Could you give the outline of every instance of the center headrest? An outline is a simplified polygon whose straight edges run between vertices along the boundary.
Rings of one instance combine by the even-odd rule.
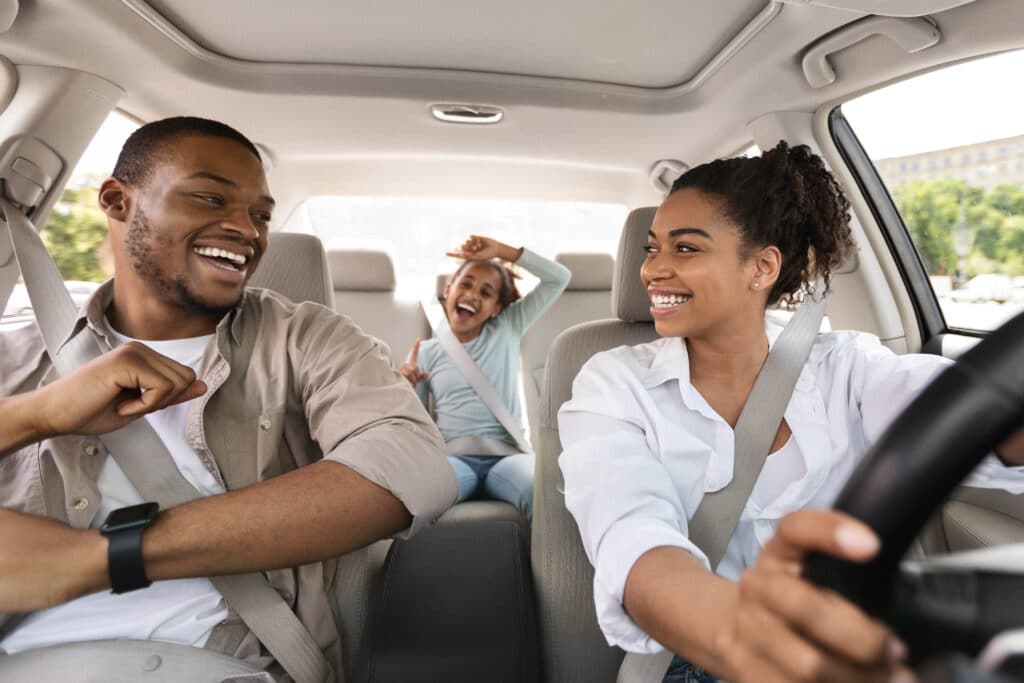
[[[598,252],[564,252],[556,254],[554,260],[569,269],[571,273],[571,279],[567,287],[567,291],[602,291],[611,290],[614,265],[614,260],[610,254]]]
[[[381,244],[354,246],[350,248],[330,250],[327,255],[333,281],[333,288],[337,291],[378,291],[387,292],[394,291],[396,284],[394,264],[389,248]]]
[[[626,220],[621,236],[615,266],[612,288],[612,314],[623,321],[642,322],[652,321],[650,310],[650,299],[641,281],[640,270],[646,255],[643,249],[647,242],[647,235],[658,207],[644,207],[631,211]]]

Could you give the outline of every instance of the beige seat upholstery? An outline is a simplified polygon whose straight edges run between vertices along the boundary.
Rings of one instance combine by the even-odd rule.
[[[248,283],[249,286],[269,289],[277,292],[296,302],[312,301],[330,308],[334,307],[334,296],[324,248],[319,238],[312,235],[296,233],[274,232],[269,235],[268,247]]]
[[[571,270],[572,277],[565,291],[543,315],[522,336],[521,353],[524,394],[527,420],[530,430],[532,444],[538,443],[539,433],[539,422],[538,418],[540,387],[549,350],[553,341],[563,331],[582,322],[606,319],[612,314],[611,295],[614,260],[609,253],[564,252],[556,255],[555,260]]]
[[[392,351],[393,365],[397,365],[404,361],[417,338],[430,338],[430,328],[417,300],[404,300],[395,297],[396,281],[394,262],[389,248],[384,245],[363,247],[329,251],[327,257],[333,283],[334,307],[337,312],[350,318],[366,332],[385,342]]]
[[[643,246],[655,212],[655,207],[636,209],[628,216],[620,242],[612,288],[612,320],[582,323],[565,331],[556,338],[548,355],[540,399],[537,462],[531,552],[540,628],[542,667],[545,683],[613,683],[624,654],[620,649],[608,646],[597,625],[592,592],[593,570],[584,552],[577,527],[564,505],[562,475],[556,463],[561,450],[556,416],[560,407],[571,395],[572,382],[582,365],[595,353],[622,345],[644,343],[657,337],[649,312],[649,301],[639,277]]]

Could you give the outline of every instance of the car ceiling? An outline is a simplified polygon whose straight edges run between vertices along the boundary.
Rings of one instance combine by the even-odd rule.
[[[749,122],[774,111],[810,111],[876,84],[975,53],[1023,45],[1024,4],[1013,0],[694,0],[518,2],[448,0],[363,3],[324,0],[284,3],[273,0],[35,0],[23,3],[11,29],[0,36],[0,51],[16,64],[56,65],[88,71],[125,89],[119,108],[142,121],[178,114],[202,115],[234,124],[270,152],[272,188],[287,210],[311,194],[548,198],[620,202],[633,206],[658,201],[648,171],[658,159],[673,158],[691,164],[736,151],[750,143]],[[890,41],[876,36],[830,58],[840,78],[825,88],[812,88],[804,78],[799,57],[816,40],[880,7],[893,14],[930,14],[942,33],[940,46],[909,56]],[[434,121],[428,109],[434,103],[484,104],[503,108],[506,117],[497,125],[459,125]]]

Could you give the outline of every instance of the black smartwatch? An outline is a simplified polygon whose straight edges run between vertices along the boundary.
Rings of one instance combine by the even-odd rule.
[[[111,511],[100,529],[101,534],[108,538],[108,561],[111,586],[113,594],[119,594],[147,587],[152,584],[146,576],[143,562],[141,542],[143,531],[151,525],[156,518],[159,511],[159,505],[155,502],[148,502]]]

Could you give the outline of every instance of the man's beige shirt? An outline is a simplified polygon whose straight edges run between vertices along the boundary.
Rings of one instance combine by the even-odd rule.
[[[413,516],[410,533],[432,522],[456,500],[457,489],[453,473],[445,457],[441,436],[408,383],[390,367],[386,348],[347,319],[315,303],[293,303],[266,290],[248,289],[239,305],[218,324],[215,338],[204,354],[199,374],[209,388],[205,395],[189,403],[185,437],[209,470],[229,491],[246,487],[325,458],[341,463],[394,494]],[[94,437],[63,436],[36,443],[0,458],[0,506],[61,520],[77,528],[89,528],[101,501],[96,481],[108,455],[102,443]],[[328,594],[334,579],[334,560],[318,565],[268,572],[271,584],[287,600],[331,660],[337,661],[339,644]],[[35,324],[0,335],[0,396],[26,392],[56,378]],[[213,633],[207,646],[253,661],[265,661],[256,638],[232,618]],[[70,338],[90,327],[107,347],[111,339],[105,315],[112,297],[113,281],[106,282],[82,309]],[[4,632],[4,618],[0,614],[0,637]]]

